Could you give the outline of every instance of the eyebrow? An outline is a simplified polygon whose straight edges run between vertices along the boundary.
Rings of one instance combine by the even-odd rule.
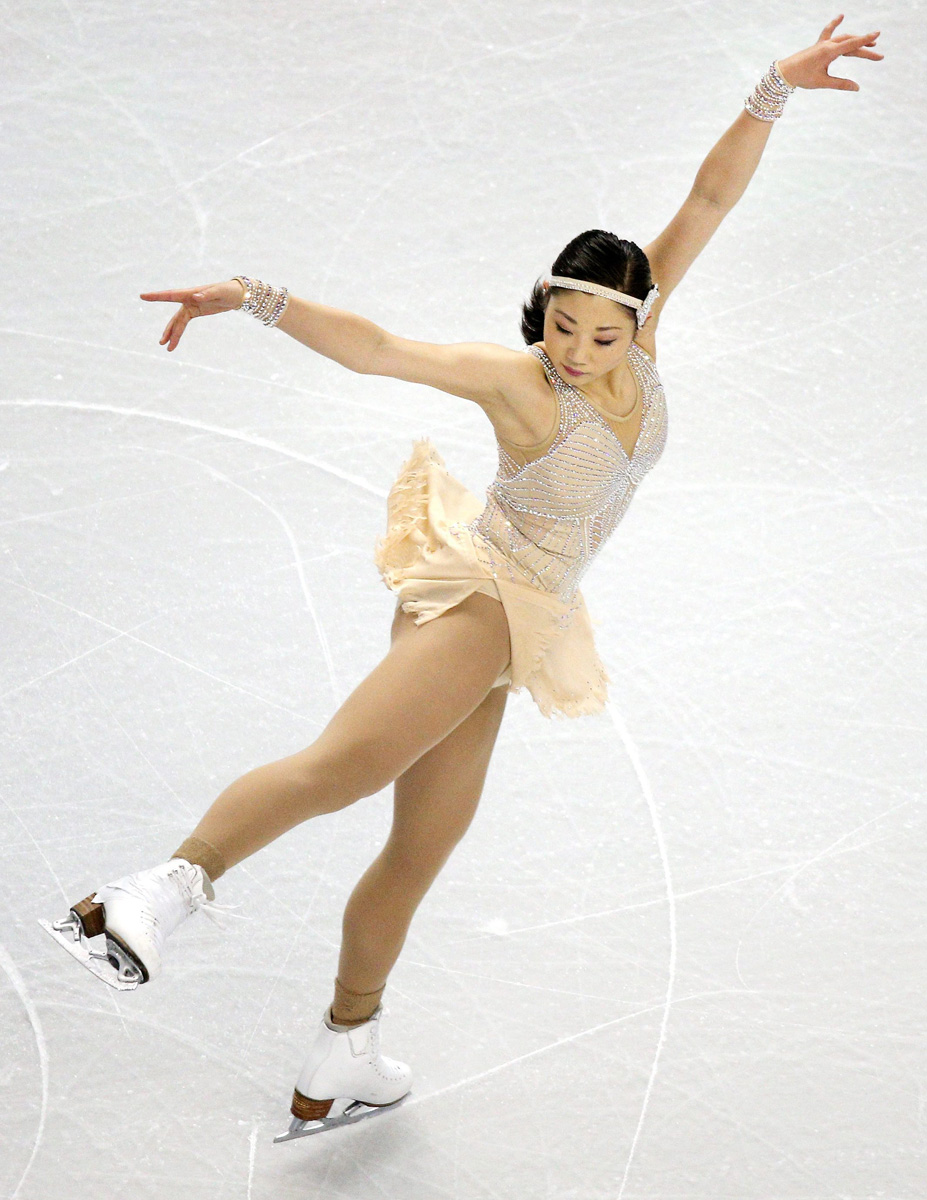
[[[567,320],[576,325],[576,320],[558,308],[553,310]],[[601,326],[596,327],[596,331],[615,330],[621,330],[622,326]]]

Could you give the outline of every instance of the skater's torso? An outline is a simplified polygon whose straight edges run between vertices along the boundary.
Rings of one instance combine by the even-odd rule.
[[[632,416],[622,422],[561,377],[540,343],[528,348],[544,371],[544,403],[536,392],[516,410],[491,414],[499,453],[499,471],[488,489],[485,510],[468,525],[483,564],[494,575],[521,578],[571,604],[581,577],[621,519],[642,477],[657,463],[666,442],[667,420],[663,387],[652,358],[637,344],[632,342],[627,355],[629,388],[625,407]],[[537,435],[530,445],[524,435]]]
[[[493,426],[497,441],[519,465],[538,459],[551,447],[558,430],[559,408],[555,383],[536,350],[547,351],[542,341],[533,345],[526,356],[525,387],[517,397],[509,397],[506,404],[483,408]],[[640,432],[642,407],[642,388],[639,373],[634,371],[630,360],[635,350],[630,350],[624,365],[624,373],[618,398],[605,403],[584,393],[580,393],[604,417],[630,457]],[[655,364],[656,353],[652,338],[645,342],[641,332],[633,345],[644,350]],[[558,380],[568,385],[569,381],[557,373]]]

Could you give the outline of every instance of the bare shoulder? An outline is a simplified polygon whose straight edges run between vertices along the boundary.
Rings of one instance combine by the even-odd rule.
[[[643,329],[638,330],[633,340],[635,344],[645,351],[654,363],[656,363],[655,324],[652,317],[646,324]]]
[[[385,333],[367,368],[367,373],[390,376],[424,384],[472,401],[483,407],[504,403],[517,392],[524,382],[533,378],[532,365],[536,368],[540,365],[530,354],[493,343],[475,342],[448,344],[438,344],[415,341]]]

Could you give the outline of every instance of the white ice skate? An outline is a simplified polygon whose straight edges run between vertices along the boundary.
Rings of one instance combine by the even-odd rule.
[[[40,919],[40,923],[52,937],[95,976],[117,990],[132,990],[160,973],[165,938],[190,915],[201,908],[214,920],[221,906],[213,904],[214,892],[211,882],[201,867],[176,858],[157,867],[120,878],[74,905],[65,919],[52,923]]]
[[[274,1138],[275,1143],[311,1135],[378,1114],[401,1103],[410,1091],[412,1071],[406,1064],[385,1057],[379,1053],[379,1024],[383,1009],[381,1004],[366,1023],[342,1032],[331,1028],[328,1022],[330,1011],[322,1021],[298,1079],[291,1106],[292,1120],[288,1130]]]

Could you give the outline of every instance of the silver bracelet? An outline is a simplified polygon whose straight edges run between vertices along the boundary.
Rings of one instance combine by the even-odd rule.
[[[781,117],[787,100],[797,87],[788,85],[778,68],[778,63],[774,61],[751,94],[746,98],[744,106],[749,113],[758,119],[770,122]]]
[[[244,297],[239,307],[242,311],[250,313],[260,320],[267,326],[277,325],[287,306],[289,297],[287,288],[278,288],[241,275],[232,277],[241,283],[244,289]]]

